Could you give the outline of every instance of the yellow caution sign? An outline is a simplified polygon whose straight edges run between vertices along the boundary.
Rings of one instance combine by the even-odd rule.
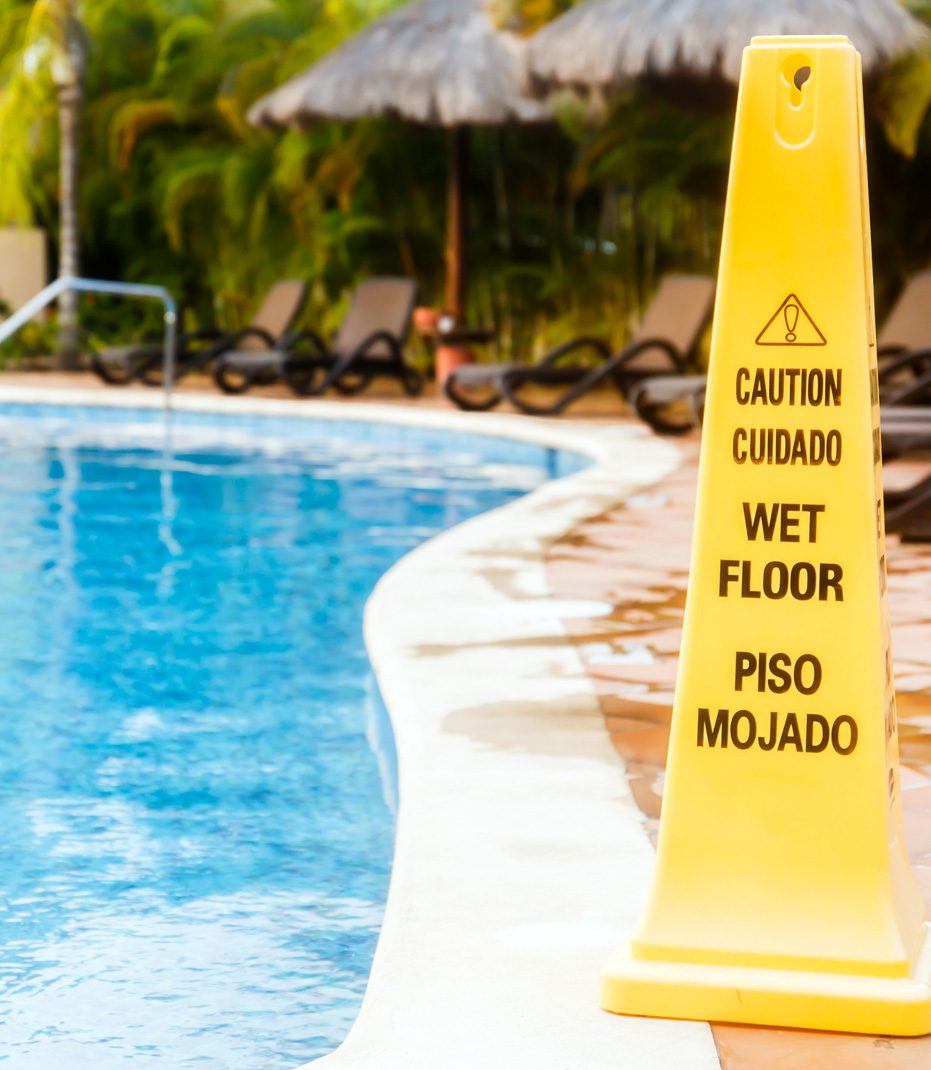
[[[744,53],[713,334],[692,562],[654,880],[649,904],[629,946],[608,965],[601,981],[604,1008],[631,1014],[909,1035],[931,1032],[931,941],[904,847],[885,574],[875,342],[859,55],[844,37],[755,38]]]

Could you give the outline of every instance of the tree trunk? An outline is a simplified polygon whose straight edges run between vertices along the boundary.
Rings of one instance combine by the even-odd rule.
[[[466,187],[468,171],[468,131],[463,125],[451,128],[447,195],[446,274],[446,308],[459,322],[462,318],[466,285],[465,252],[465,237],[467,228],[466,211]]]
[[[79,244],[77,192],[78,149],[83,90],[82,81],[78,79],[72,83],[61,85],[58,90],[60,134],[60,211],[59,276],[77,276],[79,272]],[[80,335],[78,319],[78,294],[74,291],[66,291],[59,300],[58,364],[62,370],[73,370],[79,367],[80,347]]]

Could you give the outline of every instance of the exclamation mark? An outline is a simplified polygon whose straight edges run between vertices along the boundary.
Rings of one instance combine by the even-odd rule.
[[[784,316],[787,328],[785,336],[787,342],[794,343],[797,337],[795,330],[798,321],[799,313],[799,309],[797,305],[793,304],[787,304],[784,308]]]

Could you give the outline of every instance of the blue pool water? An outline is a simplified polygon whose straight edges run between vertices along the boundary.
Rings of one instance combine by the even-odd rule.
[[[515,442],[367,424],[177,416],[169,451],[158,418],[141,413],[0,406],[0,1064],[23,1070],[103,1070],[130,1065],[217,1070],[273,1070],[294,1066],[333,1049],[346,1033],[361,1000],[385,900],[392,851],[394,791],[389,741],[360,633],[363,603],[379,576],[405,552],[432,534],[580,465],[579,459]]]

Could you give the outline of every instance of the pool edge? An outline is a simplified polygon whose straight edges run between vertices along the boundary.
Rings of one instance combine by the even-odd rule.
[[[365,1001],[350,1035],[336,1052],[310,1065],[326,1070],[456,1070],[460,1067],[609,1070],[701,1070],[720,1066],[708,1025],[613,1017],[600,1010],[597,993],[601,964],[639,915],[654,855],[607,732],[593,686],[561,622],[575,608],[549,596],[544,567],[546,550],[581,521],[604,512],[676,465],[679,451],[630,424],[548,422],[483,415],[480,429],[588,454],[594,465],[444,533],[410,553],[383,577],[368,600],[365,639],[393,725],[398,751],[401,806],[391,892]]]

